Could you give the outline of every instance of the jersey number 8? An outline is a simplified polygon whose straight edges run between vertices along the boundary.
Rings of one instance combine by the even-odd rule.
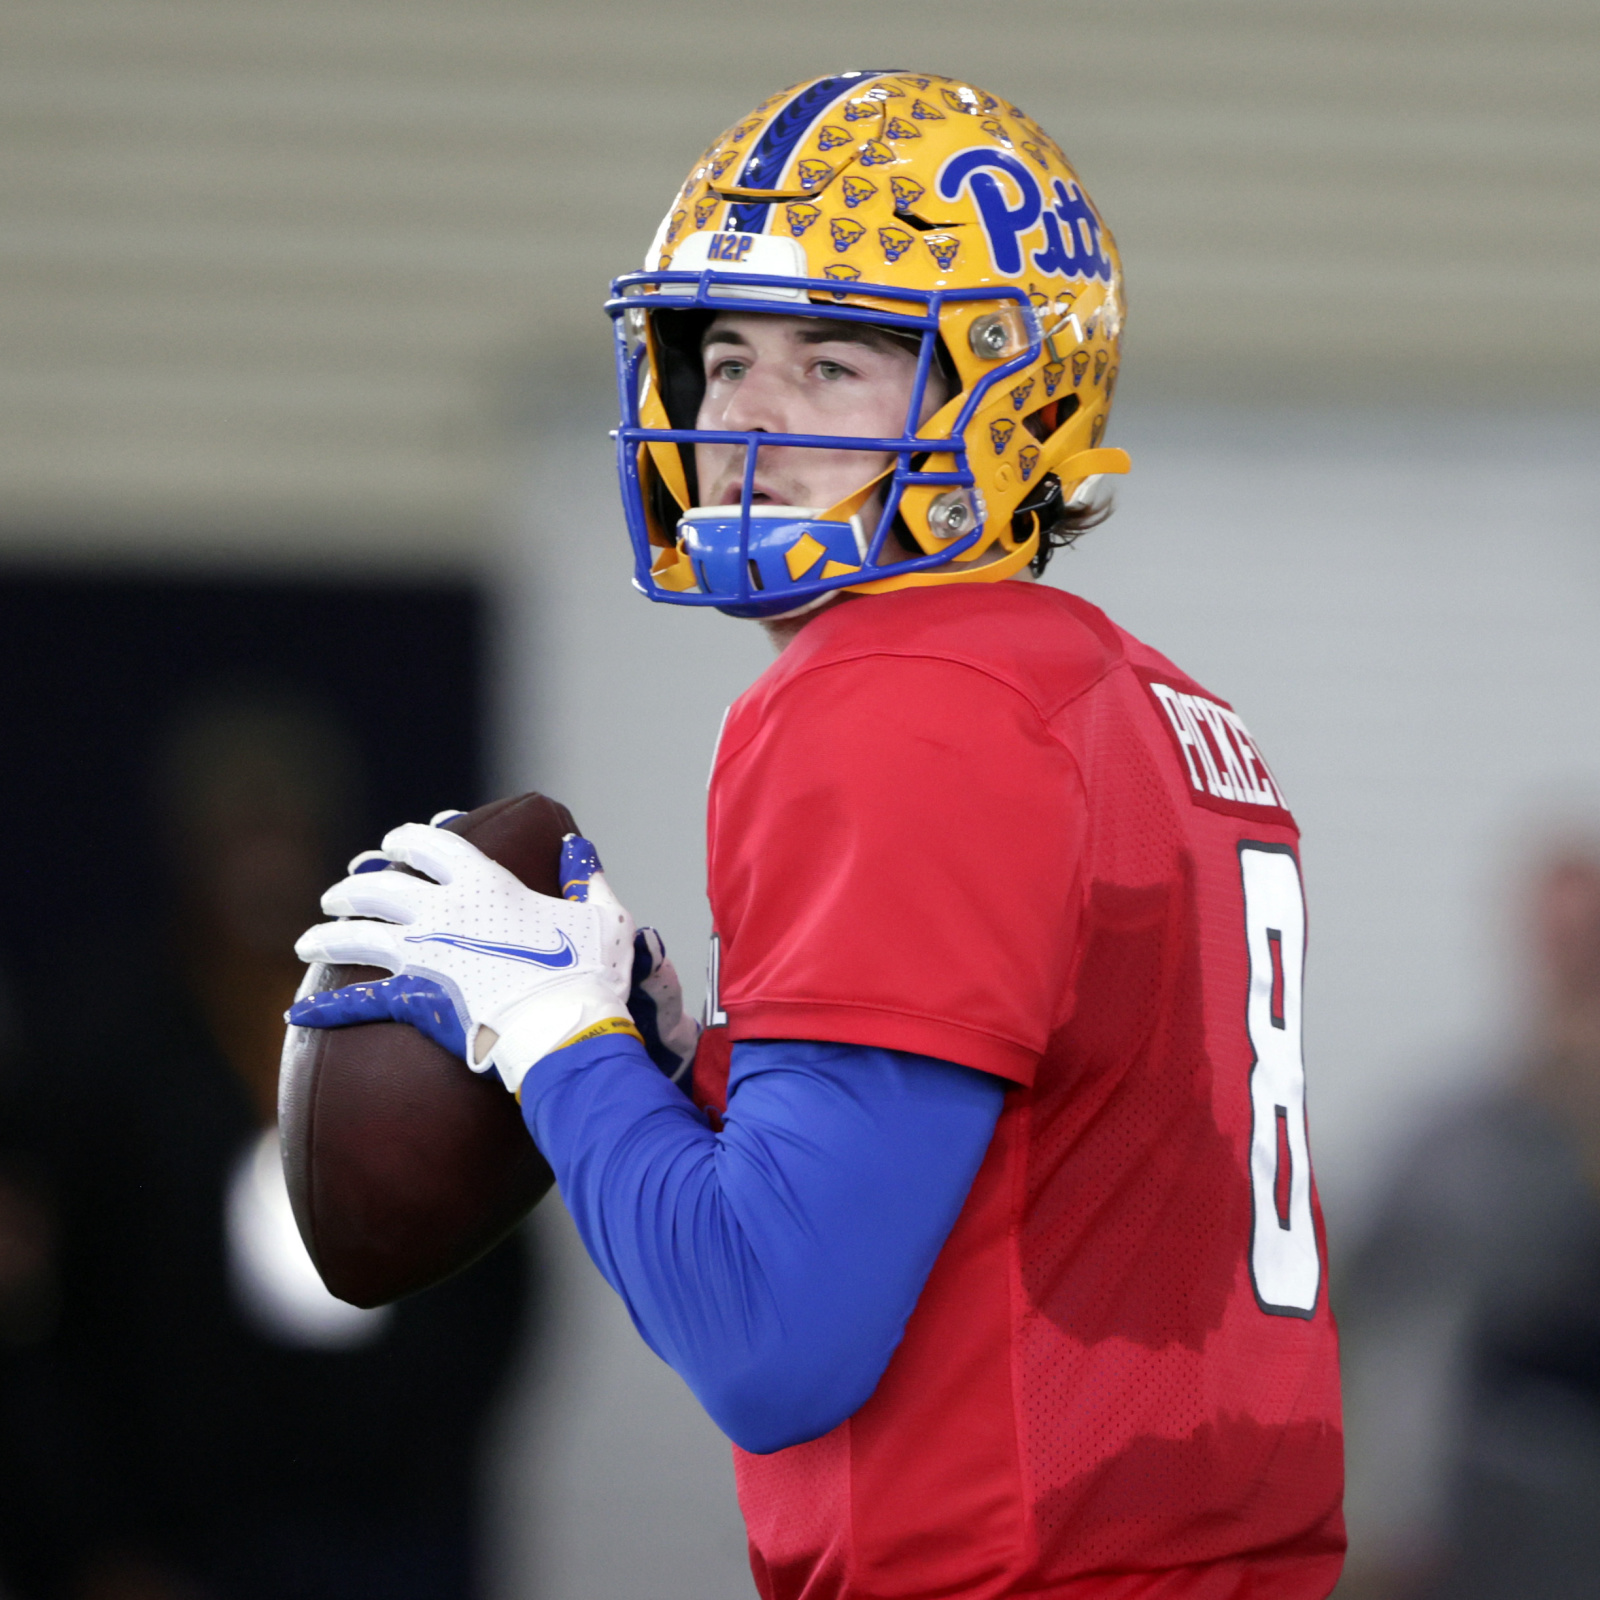
[[[1312,1184],[1306,1125],[1302,1016],[1305,909],[1298,863],[1289,846],[1242,842],[1239,847],[1249,968],[1246,1021],[1254,1059],[1251,1070],[1252,1133],[1250,1159],[1253,1211],[1250,1263],[1254,1290],[1260,1309],[1270,1314],[1310,1318],[1315,1307],[1320,1279],[1320,1262],[1312,1214]]]

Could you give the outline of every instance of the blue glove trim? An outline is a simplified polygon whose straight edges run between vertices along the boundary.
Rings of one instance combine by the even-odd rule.
[[[391,1021],[409,1024],[465,1062],[467,1058],[466,1034],[453,1000],[436,981],[418,976],[400,976],[318,992],[296,1000],[286,1015],[291,1025],[319,1028],[333,1028],[368,1022]]]
[[[564,1201],[599,1269],[624,1300],[642,1337],[681,1375],[722,1430],[745,1449],[765,1453],[820,1436],[848,1417],[873,1393],[970,1188],[1002,1109],[1005,1085],[991,1076],[931,1058],[880,1049],[816,1042],[762,1041],[735,1044],[727,1116],[719,1135],[628,1035],[613,1035],[566,1048],[533,1065],[522,1088],[523,1116],[558,1177]]]
[[[642,986],[654,969],[654,960],[648,942],[646,928],[635,932],[628,1010],[643,1039],[646,1050],[655,1066],[669,1078],[676,1081],[685,1069],[685,1063],[662,1042],[656,1002]]]
[[[595,846],[581,835],[573,834],[565,838],[560,855],[559,874],[562,897],[580,903],[587,903],[590,880],[603,870]]]

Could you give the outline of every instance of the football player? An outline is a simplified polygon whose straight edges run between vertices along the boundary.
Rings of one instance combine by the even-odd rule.
[[[955,78],[900,72],[843,72],[772,96],[710,146],[670,205],[642,271],[618,280],[612,301],[624,400],[617,455],[639,586],[651,599],[764,620],[783,650],[725,721],[708,801],[713,985],[688,1095],[668,1076],[694,1047],[657,943],[640,944],[585,841],[569,841],[566,901],[538,897],[453,834],[409,824],[323,902],[333,922],[301,940],[305,959],[385,961],[393,986],[301,1000],[294,1021],[328,1024],[407,1012],[407,993],[443,997],[449,1043],[514,1091],[591,1254],[653,1349],[674,1366],[733,1441],[756,1583],[768,1600],[895,1596],[1326,1596],[1342,1562],[1341,1447],[1336,1347],[1306,1132],[1300,1015],[1306,930],[1295,824],[1261,752],[1232,708],[1078,597],[1031,581],[1096,511],[1093,485],[1128,459],[1103,443],[1124,319],[1113,237],[1060,149],[1020,108]]]

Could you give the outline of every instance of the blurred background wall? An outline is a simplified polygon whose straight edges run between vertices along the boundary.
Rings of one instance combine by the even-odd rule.
[[[1051,568],[1237,705],[1269,752],[1302,822],[1313,921],[1308,1038],[1314,1139],[1335,1256],[1359,1236],[1389,1167],[1434,1104],[1494,1069],[1519,1027],[1522,968],[1503,889],[1546,812],[1600,792],[1600,67],[1600,14],[1588,0],[1015,0],[1009,5],[724,4],[594,0],[582,7],[472,0],[9,0],[0,23],[0,566],[16,574],[476,588],[492,617],[487,790],[545,786],[572,804],[638,916],[661,925],[687,976],[700,968],[702,789],[720,711],[767,659],[751,628],[647,606],[631,593],[604,432],[613,418],[605,282],[638,263],[665,202],[708,139],[778,85],[845,65],[924,65],[1002,89],[1058,136],[1117,233],[1128,269],[1129,335],[1112,438],[1136,458],[1113,521]],[[700,1599],[749,1593],[724,1446],[671,1375],[642,1350],[550,1203],[536,1221],[554,1253],[557,1317],[500,1429],[495,1545],[499,1593]]]

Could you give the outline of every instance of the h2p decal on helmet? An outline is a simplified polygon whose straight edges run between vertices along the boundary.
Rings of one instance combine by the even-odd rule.
[[[955,78],[864,70],[808,81],[767,101],[711,144],[674,198],[641,271],[616,280],[607,309],[615,320],[623,415],[616,442],[638,585],[650,598],[761,616],[799,610],[842,588],[868,594],[919,585],[998,580],[1018,572],[1038,552],[1044,516],[1086,493],[1100,474],[1127,470],[1124,452],[1099,448],[1115,380],[1123,316],[1117,247],[1077,176],[1050,137],[1016,107]],[[704,385],[698,338],[717,312],[871,323],[919,353],[906,423],[898,437],[847,441],[884,466],[837,505],[802,509],[752,503],[752,469],[740,505],[697,505],[694,446],[740,444],[750,466],[763,446],[839,451],[845,444],[832,436],[698,428]]]

